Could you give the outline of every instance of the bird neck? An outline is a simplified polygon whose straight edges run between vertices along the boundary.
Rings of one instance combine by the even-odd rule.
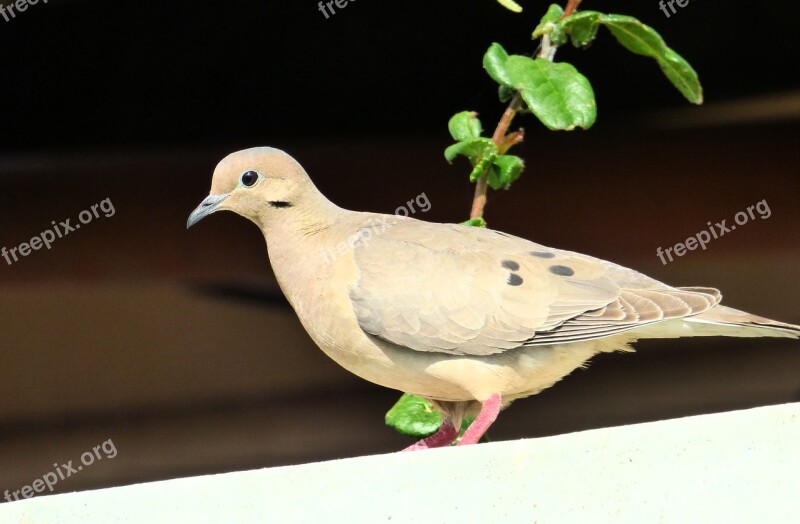
[[[269,258],[277,279],[285,291],[289,282],[300,282],[309,283],[325,277],[330,261],[326,256],[326,248],[341,231],[341,224],[347,222],[348,215],[352,213],[337,206],[328,200],[322,194],[318,193],[293,203],[291,207],[273,207],[265,212],[268,216],[260,226],[266,240]]]

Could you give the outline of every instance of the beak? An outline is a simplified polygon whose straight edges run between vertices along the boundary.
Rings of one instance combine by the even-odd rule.
[[[216,211],[220,203],[227,198],[230,194],[221,194],[219,195],[210,195],[203,200],[200,204],[190,215],[187,222],[187,229],[208,215],[209,215]]]

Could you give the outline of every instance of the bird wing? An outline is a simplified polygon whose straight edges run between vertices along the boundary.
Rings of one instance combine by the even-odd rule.
[[[521,238],[492,230],[449,224],[433,224],[412,219],[394,218],[384,231],[361,229],[353,252],[358,276],[348,292],[360,326],[365,332],[395,344],[420,351],[479,356],[494,354],[525,345],[549,345],[598,338],[663,320],[700,313],[719,302],[719,291],[699,288],[672,288],[629,269],[581,254],[548,248]]]

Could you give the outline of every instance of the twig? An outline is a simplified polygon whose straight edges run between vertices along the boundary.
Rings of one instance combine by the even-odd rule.
[[[513,146],[523,141],[524,134],[522,130],[509,134],[508,131],[515,116],[522,106],[522,98],[519,91],[512,99],[502,116],[493,134],[492,138],[498,149],[498,154],[504,154]],[[484,172],[477,181],[470,214],[470,219],[482,218],[487,200],[488,184],[488,173]],[[541,48],[535,54],[542,58],[552,61],[554,57],[556,46],[552,46],[548,35],[543,35]],[[568,0],[562,19],[569,16],[576,11],[582,0]]]
[[[522,106],[522,97],[518,92],[513,98],[509,105],[504,112],[493,134],[492,139],[497,146],[499,154],[503,154],[512,146],[522,141],[524,134],[520,131],[507,135],[508,130],[516,114]],[[476,184],[470,217],[472,219],[482,217],[486,202],[488,189],[488,173],[484,172],[478,180]]]
[[[569,0],[563,14],[562,19],[568,17],[576,11],[582,0]]]

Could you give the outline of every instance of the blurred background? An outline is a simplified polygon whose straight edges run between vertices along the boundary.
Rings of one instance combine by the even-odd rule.
[[[315,1],[158,2],[102,2],[95,0],[49,0],[0,19],[0,246],[10,249],[104,201],[107,207],[83,227],[11,263],[0,261],[0,490],[15,490],[111,438],[118,452],[57,483],[55,492],[395,451],[411,442],[384,426],[383,417],[399,395],[347,374],[310,342],[276,286],[259,230],[234,214],[218,213],[187,232],[186,216],[206,196],[215,163],[229,152],[256,145],[277,145],[297,157],[326,196],[343,207],[389,213],[423,191],[433,206],[421,219],[454,223],[467,218],[472,193],[466,160],[448,166],[441,153],[450,142],[446,120],[459,110],[476,110],[491,131],[505,108],[480,63],[485,49],[495,40],[514,53],[532,53],[531,33],[548,2],[522,0],[523,14],[511,14],[493,0],[353,1],[326,19]],[[564,46],[556,58],[571,62],[592,81],[598,101],[599,119],[590,131],[551,133],[530,116],[516,119],[528,138],[515,152],[527,159],[528,169],[509,192],[491,192],[486,217],[492,227],[556,247],[583,252],[629,266],[674,285],[714,286],[723,290],[727,305],[800,324],[800,226],[800,83],[797,77],[796,4],[693,1],[667,18],[655,0],[585,1],[582,8],[633,14],[653,27],[696,68],[704,85],[706,105],[692,108],[670,85],[653,62],[626,52],[606,32],[585,52]],[[511,406],[490,430],[492,440],[516,439],[800,400],[800,343],[778,339],[706,339],[640,343],[636,354],[603,355],[553,388]],[[667,248],[764,200],[771,212],[664,266],[656,248]]]

